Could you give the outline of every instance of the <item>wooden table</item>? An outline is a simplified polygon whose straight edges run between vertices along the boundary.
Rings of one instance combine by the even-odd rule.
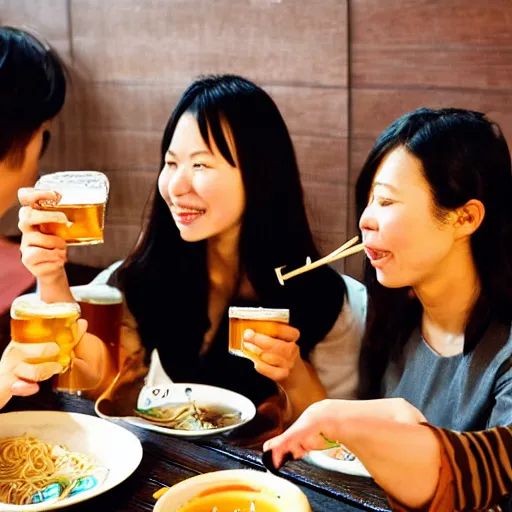
[[[220,436],[215,438],[194,442],[150,431],[119,422],[124,427],[136,434],[142,443],[144,455],[140,465],[133,475],[120,485],[102,495],[75,506],[66,508],[71,512],[100,511],[116,512],[127,511],[152,511],[155,503],[153,493],[162,487],[170,486],[194,475],[217,470],[232,469],[262,469],[261,452],[233,446]],[[283,476],[297,484],[306,494],[314,512],[349,512],[359,510],[390,511],[384,492],[370,479],[352,476],[320,469],[301,461],[287,463],[282,472]],[[60,410],[94,415],[93,403],[85,399],[47,392],[41,392],[33,397],[12,399],[3,412],[22,410]]]

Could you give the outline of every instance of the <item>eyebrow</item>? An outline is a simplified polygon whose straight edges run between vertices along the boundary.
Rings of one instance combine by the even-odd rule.
[[[376,186],[380,186],[385,187],[396,193],[398,193],[399,192],[397,188],[394,186],[393,185],[377,181],[376,183],[375,181],[372,187],[372,190],[374,190]]]
[[[212,154],[210,151],[204,150],[200,150],[193,152],[188,156],[192,157],[204,155],[208,156],[212,156]],[[178,156],[173,152],[174,151],[169,150],[166,153],[166,154],[175,158]]]

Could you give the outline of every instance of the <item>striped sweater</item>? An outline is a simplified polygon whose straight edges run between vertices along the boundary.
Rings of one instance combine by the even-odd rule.
[[[483,431],[458,433],[454,431],[439,428],[428,425],[435,433],[442,446],[441,466],[439,483],[432,501],[424,510],[430,512],[473,511],[493,510],[497,512],[502,509],[497,505],[501,498],[507,494],[512,493],[512,426],[506,427],[497,427]],[[390,497],[389,501],[393,509],[400,512],[410,510]]]

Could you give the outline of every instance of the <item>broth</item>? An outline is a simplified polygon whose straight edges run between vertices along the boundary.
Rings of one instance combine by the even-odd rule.
[[[241,422],[241,413],[237,410],[226,406],[208,405],[194,405],[194,403],[186,404],[174,404],[142,410],[136,410],[136,414],[147,420],[159,425],[179,430],[206,430],[233,425]]]
[[[279,498],[260,491],[250,490],[223,490],[214,493],[195,497],[179,509],[178,512],[279,512],[285,512],[281,504]],[[224,488],[218,488],[213,490],[222,489]]]

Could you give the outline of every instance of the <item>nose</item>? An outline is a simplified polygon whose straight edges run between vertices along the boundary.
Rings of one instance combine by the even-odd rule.
[[[372,210],[372,206],[370,202],[366,207],[361,216],[359,222],[359,228],[363,234],[363,240],[364,238],[364,233],[368,231],[378,231],[378,223],[376,218]]]
[[[168,186],[168,190],[170,197],[178,197],[188,193],[192,189],[191,178],[191,174],[188,169],[184,166],[178,166],[170,175]]]

